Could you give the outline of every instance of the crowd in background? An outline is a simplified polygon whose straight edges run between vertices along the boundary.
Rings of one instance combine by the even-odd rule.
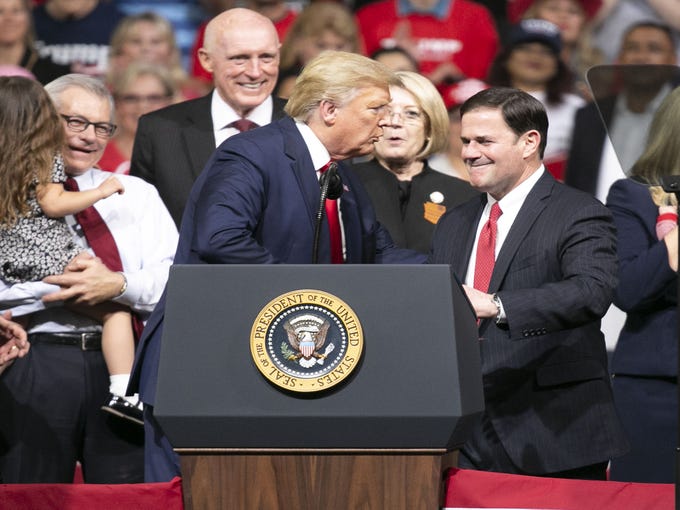
[[[650,178],[636,161],[651,150],[640,130],[653,124],[656,109],[677,82],[673,76],[651,85],[624,79],[614,95],[611,80],[590,74],[594,65],[676,65],[680,49],[680,11],[675,0],[489,0],[365,0],[347,1],[221,0],[134,1],[78,0],[0,0],[0,75],[22,75],[45,85],[69,73],[82,73],[103,81],[114,99],[114,129],[97,165],[101,170],[121,174],[138,174],[157,186],[178,227],[183,204],[175,211],[166,198],[157,175],[150,179],[141,164],[154,160],[152,144],[142,145],[138,139],[139,119],[146,114],[188,101],[202,101],[220,86],[221,63],[214,61],[216,40],[207,23],[228,8],[245,7],[271,20],[281,45],[273,95],[286,100],[304,66],[326,49],[359,53],[384,63],[402,77],[403,87],[389,87],[394,102],[384,139],[375,145],[374,153],[352,162],[375,206],[378,220],[387,226],[397,245],[427,253],[434,226],[445,211],[474,195],[460,151],[460,105],[477,92],[492,86],[517,87],[542,102],[548,114],[549,131],[543,164],[555,178],[591,194],[604,203],[613,182],[634,175]],[[638,370],[630,359],[644,354],[622,353],[614,367],[621,371],[616,395],[628,428],[639,422],[638,408],[624,403],[633,390],[640,407],[646,404],[635,381],[659,376],[665,399],[655,408],[666,408],[677,389],[677,367],[659,372],[653,366]],[[647,296],[630,282],[614,300],[639,326],[657,312],[665,319],[678,302],[671,298],[676,283],[677,252],[674,266]],[[641,231],[640,239],[624,238],[622,268],[636,268],[637,255],[666,236],[645,238]],[[640,438],[674,432],[678,419],[659,412],[660,429],[637,427],[628,431],[639,445]],[[628,463],[612,472],[621,479],[644,481],[635,464],[645,465],[645,452],[639,449]],[[633,212],[626,212],[626,193],[634,193],[624,187],[615,191],[613,208],[619,228],[626,228]],[[412,140],[411,146],[401,152],[390,145],[390,138]],[[196,164],[200,169],[222,138],[215,132],[215,142]],[[656,208],[666,204],[645,201],[651,221],[656,221]],[[269,120],[283,114],[276,102],[263,115]],[[670,481],[666,470],[650,481]],[[663,254],[656,253],[655,263],[663,262]],[[623,337],[635,328],[628,322]],[[161,118],[148,117],[147,127]],[[233,133],[244,130],[233,122]],[[644,272],[631,269],[627,276]],[[637,139],[626,138],[637,130]],[[616,115],[619,123],[607,122]],[[664,350],[666,360],[674,356]]]
[[[275,95],[286,99],[302,66],[321,51],[329,49],[357,52],[381,58],[384,52],[399,53],[409,62],[390,64],[396,70],[415,70],[430,79],[438,88],[455,122],[455,107],[480,86],[467,85],[469,79],[480,80],[483,84],[512,86],[530,92],[547,106],[551,123],[546,165],[555,177],[564,180],[577,110],[593,99],[586,72],[594,65],[619,63],[624,33],[633,23],[650,22],[662,24],[672,31],[674,47],[680,48],[674,32],[680,28],[680,17],[668,8],[672,1],[650,0],[509,0],[505,3],[467,0],[383,0],[368,2],[249,0],[245,2],[197,0],[136,2],[95,0],[69,2],[62,0],[0,0],[1,47],[0,62],[4,73],[28,73],[44,84],[70,71],[102,77],[115,95],[117,118],[124,122],[100,165],[105,171],[128,172],[135,130],[134,119],[149,111],[206,94],[212,89],[211,76],[198,61],[198,50],[202,46],[205,27],[211,17],[231,7],[242,6],[259,12],[274,21],[282,47]],[[447,164],[442,150],[438,171],[465,178],[464,171]]]

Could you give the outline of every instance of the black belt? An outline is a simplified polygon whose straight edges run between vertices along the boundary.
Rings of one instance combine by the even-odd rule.
[[[44,343],[69,346],[78,346],[82,351],[95,350],[101,350],[101,332],[86,332],[80,333],[72,332],[56,332],[54,333],[32,333],[28,335],[29,342],[33,344]]]

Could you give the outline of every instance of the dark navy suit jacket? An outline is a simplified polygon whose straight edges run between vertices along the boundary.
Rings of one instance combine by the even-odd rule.
[[[319,204],[320,186],[309,152],[292,118],[287,117],[266,126],[228,138],[215,152],[193,187],[183,217],[175,264],[237,264],[280,263],[303,264],[311,263],[316,216]],[[377,222],[371,202],[358,177],[341,163],[339,167],[344,189],[340,207],[345,239],[347,263],[423,263],[426,257],[416,252],[396,248],[386,230]],[[130,389],[138,391],[146,404],[154,403],[165,299],[165,295],[150,317],[138,346]],[[330,264],[330,247],[327,225],[323,221],[318,262]]]
[[[553,473],[603,462],[626,451],[627,442],[615,410],[609,382],[605,344],[599,322],[610,304],[616,283],[615,230],[610,212],[593,197],[559,183],[546,172],[533,187],[521,208],[499,252],[490,283],[489,293],[497,293],[507,314],[508,324],[499,326],[491,318],[480,321],[479,330],[486,412],[508,455],[519,469],[530,474]],[[461,280],[465,277],[480,218],[487,200],[485,194],[446,213],[435,229],[430,263],[449,263]]]
[[[669,266],[666,246],[656,235],[656,221],[659,211],[652,200],[648,187],[632,179],[623,179],[614,183],[610,189],[606,204],[613,213],[618,235],[619,282],[613,302],[628,315],[616,346],[612,363],[612,372],[621,374],[647,376],[676,377],[678,372],[677,358],[677,275]]]

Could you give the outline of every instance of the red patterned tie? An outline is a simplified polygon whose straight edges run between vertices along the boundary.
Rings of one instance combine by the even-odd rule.
[[[325,204],[326,214],[330,235],[330,240],[331,262],[334,264],[340,264],[344,263],[341,228],[339,216],[337,200],[326,199]],[[332,162],[330,161],[319,170],[320,174],[326,173]]]
[[[474,279],[474,288],[484,292],[488,291],[489,285],[495,262],[495,249],[497,229],[497,220],[501,216],[502,212],[497,201],[491,208],[489,219],[483,227],[480,233],[477,248]]]
[[[119,272],[123,271],[122,261],[114,239],[108,227],[94,206],[91,206],[74,215],[82,229],[86,239],[94,252],[111,271]],[[135,336],[138,340],[143,328],[143,324],[139,317],[133,314],[133,328],[135,332]],[[64,188],[68,191],[79,191],[79,187],[77,181],[69,176],[64,184]]]
[[[258,125],[249,119],[241,118],[229,124],[227,127],[232,127],[236,129],[241,132],[248,131],[259,127]]]

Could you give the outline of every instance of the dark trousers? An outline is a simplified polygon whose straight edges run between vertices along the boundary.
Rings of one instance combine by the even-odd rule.
[[[100,350],[84,351],[79,347],[40,343],[32,345],[26,358],[17,360],[0,378],[0,472],[5,483],[72,483],[76,461],[81,461],[84,481],[88,483],[134,483],[143,481],[143,428],[103,412],[100,408],[107,400],[109,381],[108,372]]]
[[[177,476],[180,476],[180,462],[178,454],[174,451],[163,431],[153,415],[153,406],[145,404],[144,407],[145,451],[145,482],[149,483],[156,482],[166,482]]]
[[[458,463],[459,468],[514,474],[558,478],[593,480],[606,480],[606,471],[608,462],[603,462],[564,471],[538,474],[524,472],[513,463],[504,448],[487,415],[483,414],[480,426],[476,427],[471,438],[460,451]]]
[[[629,439],[631,449],[626,455],[612,460],[611,471],[611,479],[618,481],[656,483],[674,483],[677,456],[676,449],[678,438],[678,388],[676,379],[669,377],[650,377],[628,376],[618,374],[612,379],[614,397],[618,412]]]

